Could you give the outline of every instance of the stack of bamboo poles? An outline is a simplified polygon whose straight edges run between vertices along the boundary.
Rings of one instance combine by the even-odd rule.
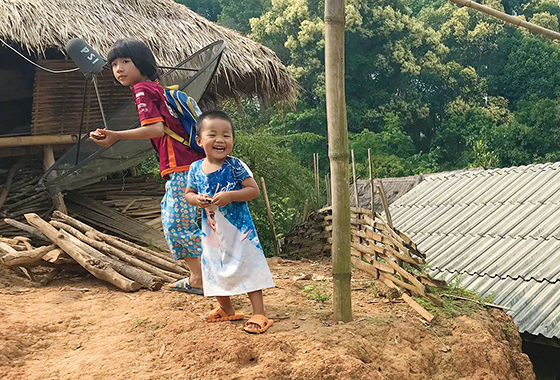
[[[125,291],[134,291],[144,288],[152,290],[159,290],[164,283],[174,282],[188,276],[189,272],[184,266],[177,263],[168,255],[152,250],[117,237],[100,232],[89,226],[60,212],[54,211],[52,220],[48,223],[35,213],[29,213],[24,216],[29,224],[25,228],[45,240],[49,240],[51,244],[36,248],[31,247],[24,238],[4,239],[0,244],[0,264],[6,267],[30,267],[38,265],[55,267],[59,265],[78,264],[97,278],[108,282]]]

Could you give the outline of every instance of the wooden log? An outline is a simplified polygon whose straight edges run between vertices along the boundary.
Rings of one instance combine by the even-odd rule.
[[[100,260],[107,261],[113,269],[124,276],[133,280],[140,284],[143,287],[152,290],[159,290],[164,282],[161,277],[157,277],[141,269],[128,265],[125,263],[107,256],[63,229],[61,229],[61,233],[66,234],[69,240],[78,247],[84,250],[88,254],[93,257]]]
[[[75,264],[75,261],[68,255],[62,250],[60,248],[56,248],[46,253],[42,258],[43,261],[54,264]]]
[[[53,218],[63,221],[64,223],[69,225],[79,230],[80,232],[85,233],[89,231],[96,231],[94,228],[88,225],[57,210],[53,212]]]
[[[7,224],[17,228],[26,232],[33,236],[46,242],[50,242],[50,241],[45,235],[35,228],[29,225],[10,218],[5,218],[4,221]]]
[[[6,255],[7,254],[17,255],[18,253],[19,252],[6,243],[2,242],[0,242],[0,252],[4,253],[3,254],[2,257]]]
[[[115,247],[130,253],[138,258],[147,261],[160,268],[183,275],[189,275],[189,271],[173,263],[167,261],[156,256],[149,254],[143,250],[137,249],[116,239],[112,236],[96,231],[88,231],[86,236],[101,240]]]
[[[140,284],[123,276],[110,267],[106,262],[99,260],[95,260],[87,255],[83,250],[75,246],[63,233],[56,230],[55,228],[35,214],[30,213],[25,215],[26,220],[32,225],[37,228],[57,245],[63,249],[67,253],[77,262],[97,278],[108,282],[125,291],[135,291],[141,288]]]
[[[173,264],[178,265],[183,268],[186,268],[186,264],[181,260],[175,261],[172,257],[170,253],[166,253],[153,250],[143,246],[126,240],[117,236],[112,236],[115,240],[132,247],[143,251],[149,254],[156,256],[169,262]]]
[[[84,243],[102,253],[113,256],[126,263],[138,268],[152,276],[158,277],[168,282],[173,282],[184,277],[180,275],[176,276],[171,276],[166,272],[157,267],[142,261],[122,251],[103,242],[91,238],[83,234],[78,230],[61,222],[51,221],[50,224],[57,228],[64,230]]]
[[[10,253],[0,258],[0,264],[9,267],[17,265],[21,265],[30,263],[35,262],[39,260],[48,252],[55,249],[56,245],[49,245],[26,251],[18,252],[14,253]]]
[[[414,264],[418,264],[418,258],[414,258],[406,256],[391,248],[387,247],[382,247],[375,244],[371,244],[367,246],[359,243],[352,242],[351,246],[361,252],[367,253],[373,255],[377,253],[387,255],[406,262]]]

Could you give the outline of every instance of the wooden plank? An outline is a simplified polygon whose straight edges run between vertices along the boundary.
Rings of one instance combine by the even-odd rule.
[[[401,297],[402,297],[404,301],[423,317],[426,321],[430,322],[433,320],[434,316],[426,310],[409,296],[405,293],[402,293]],[[398,289],[396,285],[391,281],[390,280],[385,278],[381,280],[388,286],[391,287]]]
[[[395,273],[394,269],[388,265],[378,261],[369,259],[369,257],[363,257],[370,263],[368,264],[372,266],[379,270],[389,273]],[[360,252],[352,248],[351,247],[351,252],[353,256],[360,257]]]
[[[364,262],[358,257],[357,257],[353,255],[351,257],[351,262],[356,268],[361,270],[370,274],[375,278],[379,278],[379,273],[377,269],[372,265]]]

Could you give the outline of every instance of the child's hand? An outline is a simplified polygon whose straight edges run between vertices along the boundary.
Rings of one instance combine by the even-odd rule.
[[[99,129],[99,128],[94,131],[90,132],[89,136],[92,141],[101,146],[105,147],[109,147],[113,145],[118,139],[118,138],[114,131],[106,129]]]
[[[232,202],[231,193],[226,191],[224,192],[219,192],[215,194],[211,200],[212,204],[222,207],[227,205],[228,204]]]
[[[196,199],[196,206],[203,208],[206,208],[211,205],[212,201],[212,198],[208,197],[208,195],[204,194],[197,194]]]

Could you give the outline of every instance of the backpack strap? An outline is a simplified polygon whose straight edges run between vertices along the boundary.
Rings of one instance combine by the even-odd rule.
[[[164,132],[172,138],[179,142],[183,145],[189,147],[190,147],[190,145],[188,141],[184,138],[180,136],[176,133],[166,126],[164,126]]]

